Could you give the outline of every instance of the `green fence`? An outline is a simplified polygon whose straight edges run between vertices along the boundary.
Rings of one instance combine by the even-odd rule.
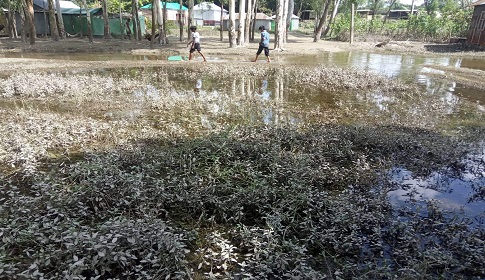
[[[83,34],[87,34],[87,17],[83,15],[82,16],[78,15],[66,14],[68,15],[63,15],[63,19],[65,27],[65,31],[70,34],[76,34],[81,33],[81,29]],[[111,36],[116,37],[121,37],[121,35],[126,35],[125,25],[126,19],[123,19],[122,25],[120,25],[120,18],[110,18],[109,21],[109,25]],[[91,17],[92,27],[93,36],[104,36],[104,22],[103,18],[97,17]],[[142,36],[145,34],[145,29],[146,29],[144,16],[140,16],[140,21]],[[133,34],[133,23],[131,20],[130,24],[130,28]]]

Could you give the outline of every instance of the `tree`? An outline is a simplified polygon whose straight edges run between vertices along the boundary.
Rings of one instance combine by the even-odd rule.
[[[179,0],[179,13],[178,17],[179,27],[179,40],[182,41],[183,41],[183,32],[184,32],[183,28],[184,24],[182,14],[183,16],[183,1],[181,0]]]
[[[132,0],[132,4],[131,11],[132,16],[133,32],[134,38],[138,39],[139,41],[142,39],[141,36],[141,32],[140,21],[138,13],[138,0]]]
[[[323,31],[323,36],[327,36],[330,30],[330,27],[334,21],[338,12],[340,5],[341,1],[339,0],[334,0],[333,5],[332,13],[330,19],[324,32]]]
[[[246,14],[245,9],[246,11],[246,4],[245,6],[246,1],[244,0],[240,0],[239,3],[239,19],[237,39],[238,45],[243,46],[244,46],[244,39],[245,35],[244,34],[245,28]]]
[[[229,47],[232,48],[236,47],[235,25],[235,0],[229,0]]]
[[[194,0],[189,0],[188,15],[188,25],[187,29],[188,35],[188,40],[191,40],[190,35],[191,37],[191,33],[190,28],[194,23],[193,24],[194,14]]]
[[[294,10],[294,0],[289,0],[288,5],[287,13],[286,26],[286,30],[287,30],[285,38],[285,42],[287,42],[288,36],[288,31],[290,30],[291,26],[291,22]]]
[[[150,47],[153,48],[155,40],[156,31],[157,19],[157,13],[158,15],[157,8],[157,1],[159,4],[159,0],[153,0],[152,3],[152,23],[151,34]]]
[[[57,22],[54,7],[54,1],[52,0],[48,0],[49,18],[50,31],[51,37],[53,41],[59,41],[59,35],[57,26]]]
[[[223,20],[224,12],[223,14],[224,8],[223,9],[224,3],[224,2],[225,1],[221,0],[220,3],[221,6],[219,7],[221,8],[220,13],[220,41],[223,41]]]
[[[23,42],[25,42],[27,38],[28,29],[28,25],[25,10],[26,4],[25,0],[21,0],[20,3],[20,7],[19,12],[21,20],[21,38]]]
[[[282,42],[283,32],[283,18],[284,0],[278,0],[276,9],[276,13],[275,24],[276,22],[275,32],[274,49],[278,50],[282,50],[283,40]]]
[[[166,33],[167,35],[166,25],[167,11],[167,7],[166,9],[167,1],[163,2],[162,17],[162,24],[160,30],[160,39],[161,44],[168,44],[168,39]]]
[[[317,27],[316,28],[314,34],[313,42],[318,42],[318,41],[321,37],[322,31],[327,21],[328,13],[330,7],[331,1],[332,0],[325,0],[325,2],[323,2],[323,11],[318,21]]]
[[[6,0],[4,4],[6,5],[8,12],[6,19],[7,21],[7,26],[10,38],[18,38],[17,27],[16,29],[15,12],[16,8],[17,10],[18,3],[10,0]]]
[[[92,24],[91,19],[90,12],[87,5],[86,0],[82,0],[83,6],[86,12],[87,25],[88,33],[89,42],[92,43],[93,41]]]
[[[35,26],[34,17],[33,0],[26,0],[26,8],[25,13],[27,17],[29,23],[30,29],[29,37],[30,43],[30,45],[34,45],[35,44],[36,34],[36,30]]]
[[[59,28],[59,35],[61,39],[64,39],[65,37],[65,29],[62,14],[60,3],[60,0],[56,0],[56,9],[57,21]]]
[[[244,38],[245,43],[249,43],[250,37],[250,33],[251,21],[253,10],[253,0],[248,0],[247,7],[247,11],[245,27]]]
[[[104,26],[104,38],[107,40],[109,40],[111,36],[110,33],[109,23],[108,14],[108,9],[107,0],[101,0],[102,8],[103,12]]]

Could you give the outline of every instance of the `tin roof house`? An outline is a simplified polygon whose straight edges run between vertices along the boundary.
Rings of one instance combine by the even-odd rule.
[[[221,16],[221,7],[209,2],[203,2],[193,7],[194,13],[194,18],[196,25],[201,26],[215,26],[220,24]],[[222,9],[223,18],[228,15],[228,11],[226,9]]]
[[[50,35],[49,14],[49,7],[48,0],[33,0],[34,15],[34,19],[36,30],[37,35]],[[71,1],[65,1],[61,0],[60,3],[61,12],[64,20],[65,15],[72,14],[79,14],[80,7]],[[17,11],[16,15],[16,19],[17,31],[22,32],[21,27],[21,21],[20,16]],[[53,8],[56,10],[56,7]]]
[[[474,10],[471,21],[466,42],[472,45],[476,45],[485,46],[485,0],[479,0],[471,5],[474,6]]]
[[[186,23],[188,16],[188,8],[182,5],[181,7],[179,3],[164,2],[160,1],[160,5],[161,9],[163,9],[165,4],[166,11],[167,21],[171,21],[177,24],[178,24],[180,19],[181,19],[183,24],[187,24]],[[151,16],[152,3],[145,5],[140,8],[144,16],[151,20]],[[179,12],[182,10],[182,13]]]
[[[263,13],[258,13],[256,14],[255,23],[255,30],[258,30],[259,25],[260,26],[265,26],[266,30],[270,31],[271,29],[271,17],[266,15]],[[223,30],[225,31],[229,30],[229,15],[228,15],[224,17],[223,22]],[[239,24],[239,13],[235,13],[235,23],[236,31]]]

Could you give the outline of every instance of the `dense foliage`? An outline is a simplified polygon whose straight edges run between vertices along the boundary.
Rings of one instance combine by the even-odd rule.
[[[274,279],[300,278],[304,279],[341,278],[379,278],[396,277],[410,279],[417,277],[484,277],[484,230],[469,228],[466,219],[451,218],[430,202],[425,216],[402,209],[401,220],[395,220],[385,194],[391,186],[376,177],[389,164],[403,165],[423,173],[431,165],[439,165],[462,152],[453,139],[418,130],[408,130],[397,127],[376,127],[372,128],[324,126],[300,132],[289,129],[246,128],[193,140],[178,139],[167,142],[150,139],[108,152],[83,155],[82,159],[48,163],[49,170],[24,177],[10,176],[2,178],[1,187],[4,191],[0,215],[0,234],[3,240],[0,250],[0,273],[10,278],[77,279],[91,278],[158,279],[165,277],[184,278],[200,274],[208,277]]]

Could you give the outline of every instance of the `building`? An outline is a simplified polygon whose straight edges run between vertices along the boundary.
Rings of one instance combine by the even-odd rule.
[[[471,21],[467,38],[467,43],[472,45],[476,45],[485,46],[485,0],[480,0],[472,4],[474,10]]]
[[[213,3],[207,2],[203,2],[193,7],[194,15],[195,25],[200,26],[216,26],[220,25],[221,15],[221,8]],[[228,10],[222,9],[223,18],[228,15]]]
[[[266,30],[269,31],[271,30],[271,22],[272,18],[268,16],[263,13],[258,13],[256,14],[255,25],[254,24],[256,32],[260,26],[265,26]],[[229,30],[229,16],[227,15],[223,20],[223,30],[225,31]],[[236,31],[239,24],[239,13],[235,13],[235,25]]]
[[[292,15],[290,23],[289,31],[298,30],[299,28],[299,23],[300,19],[298,16],[294,15]],[[271,29],[274,30],[275,30],[276,25],[275,18],[276,20],[276,15],[274,15],[270,18],[272,19],[271,24]]]
[[[180,9],[180,3],[160,2],[160,6],[163,10],[165,3],[166,5],[166,16],[167,16],[166,20],[174,22],[176,24],[180,23],[179,22],[180,17],[182,17],[181,19],[183,24],[187,24],[188,14],[188,8],[182,5],[182,9]],[[151,20],[152,14],[152,5],[151,3],[146,5],[145,5],[140,8],[144,16]],[[182,10],[182,14],[181,15],[180,10]]]
[[[86,11],[70,1],[60,1],[61,10],[65,32],[72,36],[81,35],[87,35],[88,31]],[[37,35],[44,36],[50,35],[50,26],[49,19],[48,0],[34,0],[34,19]],[[89,10],[91,17],[92,36],[104,36],[104,20],[102,17],[102,8],[95,8]],[[126,15],[122,17],[123,24],[120,23],[119,13],[114,15],[108,15],[108,19],[111,36],[115,37],[119,37],[126,32],[124,22],[132,15]],[[17,29],[20,34],[22,32],[20,15],[17,12],[16,19]],[[140,21],[142,36],[145,32],[145,24],[144,17],[140,14]],[[56,7],[53,9],[57,12]],[[133,30],[132,24],[131,29]]]

